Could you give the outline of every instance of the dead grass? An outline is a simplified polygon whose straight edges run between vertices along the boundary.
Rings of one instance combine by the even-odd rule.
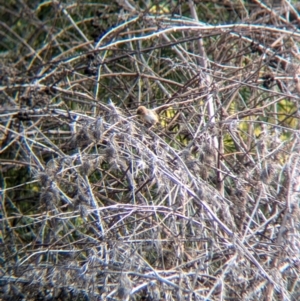
[[[299,113],[299,18],[294,7],[286,0],[280,7],[268,7],[255,0],[250,7],[243,2],[229,5],[184,4],[171,8],[167,5],[144,11],[124,0],[121,8],[112,4],[60,4],[54,1],[40,4],[35,7],[22,3],[18,10],[8,4],[0,8],[11,16],[0,23],[3,51],[0,78],[0,137],[2,240],[0,247],[1,263],[0,297],[4,300],[125,300],[130,296],[136,300],[295,300],[299,299]],[[160,124],[149,128],[134,115],[139,104],[156,109],[160,116]],[[195,21],[200,6],[212,17],[205,23]],[[226,19],[226,25],[212,25],[215,18]],[[228,21],[233,15],[237,19],[232,25]]]

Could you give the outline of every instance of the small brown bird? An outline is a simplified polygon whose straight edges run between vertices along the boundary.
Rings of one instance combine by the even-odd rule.
[[[139,106],[136,113],[141,117],[142,121],[152,125],[154,125],[159,122],[159,118],[157,114],[154,110],[148,109],[144,106]]]

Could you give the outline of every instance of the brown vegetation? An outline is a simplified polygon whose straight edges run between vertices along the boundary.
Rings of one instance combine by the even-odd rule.
[[[73,1],[24,1],[1,1],[0,8],[0,215],[0,300],[295,300],[300,300],[299,270],[300,266],[299,210],[300,168],[299,148],[300,52],[300,9],[289,1],[179,1],[134,1]],[[151,127],[141,122],[135,113],[140,105],[156,109],[161,122]]]

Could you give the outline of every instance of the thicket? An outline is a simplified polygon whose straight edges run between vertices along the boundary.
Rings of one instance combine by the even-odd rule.
[[[298,1],[138,1],[2,1],[0,5],[0,244],[0,300],[300,300],[299,210],[300,172],[299,144],[300,56],[300,9]],[[151,127],[135,116],[138,105],[154,108],[161,118],[159,124]]]

